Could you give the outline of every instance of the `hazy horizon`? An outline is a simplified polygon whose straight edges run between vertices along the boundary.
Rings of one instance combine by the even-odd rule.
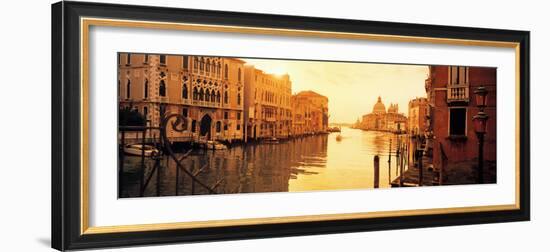
[[[264,72],[278,75],[289,74],[292,84],[292,93],[295,94],[301,91],[311,90],[328,97],[329,101],[329,123],[353,123],[364,114],[370,113],[379,95],[387,109],[391,103],[398,104],[399,112],[408,116],[408,102],[417,97],[426,97],[424,82],[428,74],[428,66],[369,63],[360,63],[317,61],[291,60],[240,58]]]

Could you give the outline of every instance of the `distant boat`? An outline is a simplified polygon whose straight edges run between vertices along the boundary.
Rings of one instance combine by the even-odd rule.
[[[263,140],[263,142],[273,144],[277,144],[279,143],[279,139],[278,139],[274,137],[270,138],[267,138]]]
[[[340,134],[336,136],[336,141],[338,141],[338,142],[342,140],[342,136]]]
[[[205,148],[209,150],[224,150],[228,149],[227,146],[217,141],[207,141],[205,145]]]
[[[341,128],[336,126],[334,127],[327,128],[329,129],[326,131],[331,132],[341,132]]]
[[[124,153],[131,155],[140,156],[143,154],[148,157],[156,155],[159,151],[153,146],[149,145],[135,144],[127,144],[124,148]],[[143,147],[143,152],[142,150]]]

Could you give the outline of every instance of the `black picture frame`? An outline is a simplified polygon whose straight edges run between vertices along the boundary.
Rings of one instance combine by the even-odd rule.
[[[52,248],[63,250],[166,243],[242,239],[382,230],[519,221],[528,221],[530,217],[530,126],[529,42],[530,36],[529,31],[520,31],[401,23],[337,19],[201,10],[112,4],[73,2],[64,1],[52,5],[52,177],[52,217]],[[82,234],[81,211],[81,172],[79,168],[82,160],[81,149],[81,116],[80,103],[81,99],[80,42],[81,27],[79,22],[81,17],[95,17],[134,20],[134,19],[167,22],[198,23],[205,24],[322,31],[457,39],[472,40],[483,40],[519,43],[519,80],[521,84],[519,90],[519,128],[519,158],[520,171],[519,184],[519,209],[494,211],[421,215],[325,221],[316,221],[204,228],[127,232],[118,232],[99,234]]]

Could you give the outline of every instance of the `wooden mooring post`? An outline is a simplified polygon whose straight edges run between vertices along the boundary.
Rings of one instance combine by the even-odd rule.
[[[392,157],[391,152],[392,140],[391,137],[389,142],[388,157],[388,163],[391,163],[391,155]]]
[[[407,155],[406,148],[406,146],[403,146],[401,157],[401,160],[399,168],[400,173],[399,182],[401,188],[403,186],[404,178],[404,163],[405,159],[404,155]]]
[[[379,188],[379,178],[380,174],[379,167],[379,156],[377,155],[375,156],[374,157],[374,183],[373,187],[375,188]]]
[[[125,136],[125,131],[120,131],[121,133],[121,141],[119,151],[119,161],[118,180],[118,197],[120,198],[122,197],[123,181],[123,177],[124,169],[123,171],[124,163],[124,156]]]
[[[400,154],[401,150],[400,152],[401,142],[399,138],[397,139],[396,150],[395,156],[396,160],[396,167],[395,171],[396,170],[395,174],[398,175],[400,161]]]
[[[144,190],[144,186],[145,168],[145,146],[144,148],[145,143],[145,139],[146,129],[144,128],[141,133],[141,166],[140,185],[140,192],[143,192]],[[142,196],[144,195],[139,195]]]
[[[391,185],[391,160],[392,154],[391,150],[392,144],[392,140],[390,137],[388,152],[388,180]]]
[[[423,171],[422,154],[422,149],[417,149],[416,154],[417,161],[418,163],[419,175],[418,186],[422,186],[423,182]]]

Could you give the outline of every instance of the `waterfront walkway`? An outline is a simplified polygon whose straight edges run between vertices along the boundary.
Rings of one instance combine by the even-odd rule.
[[[401,176],[394,179],[391,183],[391,187],[401,187],[401,184],[404,187],[412,187],[419,186],[419,181],[420,175],[419,169],[416,162],[409,165],[408,169],[404,171],[403,176],[403,182],[401,183]],[[431,166],[429,161],[427,157],[422,157],[423,166],[423,175],[422,186],[426,186],[439,185],[438,180],[437,182],[438,177]]]
[[[468,160],[447,165],[444,171],[443,178],[443,185],[454,185],[473,184],[477,184],[477,160]],[[439,180],[439,173],[431,167],[431,163],[427,157],[423,157],[423,177],[422,186],[440,185]],[[403,174],[403,187],[419,186],[419,170],[416,164],[411,163],[407,170]],[[485,161],[484,178],[483,183],[494,183],[496,180],[496,163],[493,161]],[[396,177],[391,183],[391,187],[400,187],[400,177]]]

